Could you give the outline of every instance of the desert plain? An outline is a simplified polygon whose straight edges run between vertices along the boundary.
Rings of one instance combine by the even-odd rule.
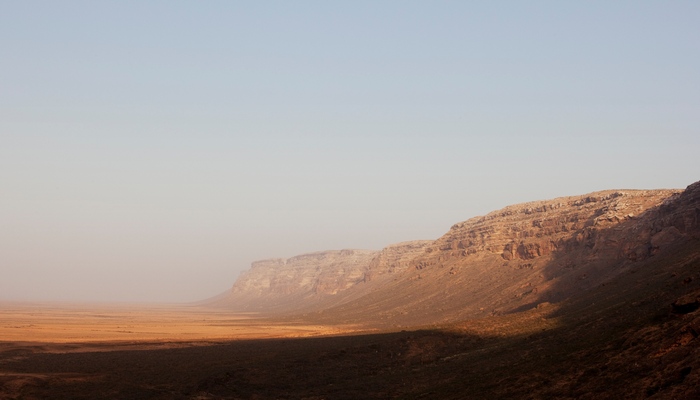
[[[510,349],[522,341],[513,339],[555,330],[561,321],[551,315],[558,307],[544,307],[517,315],[441,326],[425,326],[407,330],[335,323],[313,324],[299,316],[262,317],[254,313],[233,313],[225,309],[179,305],[39,303],[2,303],[0,307],[0,399],[80,398],[177,399],[232,399],[305,398],[310,399],[411,398],[418,394],[455,398],[487,395],[488,386],[478,385],[482,377],[453,366],[468,363],[477,370],[499,369],[507,365]]]
[[[5,345],[12,343],[24,344],[33,343],[80,343],[86,345],[104,343],[176,343],[180,342],[283,337],[300,337],[345,332],[342,327],[335,328],[272,320],[260,317],[253,313],[235,313],[225,310],[183,305],[142,304],[38,303],[0,303],[0,337]]]
[[[110,352],[109,359],[117,358],[125,360],[148,358],[152,350],[181,349],[220,345],[228,342],[334,335],[351,332],[351,328],[311,325],[293,321],[275,320],[259,317],[252,313],[235,313],[225,310],[183,305],[140,304],[37,303],[5,302],[0,304],[0,398],[90,398],[115,396],[119,398],[153,398],[155,388],[143,394],[124,395],[123,385],[132,385],[134,381],[119,379],[119,387],[104,391],[91,389],[87,391],[62,390],[63,385],[69,387],[79,382],[101,381],[116,368],[122,373],[127,372],[111,361],[100,361],[99,353]],[[57,364],[58,371],[45,371],[47,365],[42,357],[55,357],[59,361],[69,354],[96,362],[92,367],[96,373],[75,372],[68,365]],[[169,375],[167,371],[172,365],[159,363],[164,369],[163,374],[174,381],[186,380],[186,374],[181,377]],[[11,366],[18,362],[26,362],[26,371],[14,370]],[[159,397],[172,398],[173,393],[167,392]],[[186,362],[188,366],[197,362]],[[137,368],[133,373],[141,374]]]

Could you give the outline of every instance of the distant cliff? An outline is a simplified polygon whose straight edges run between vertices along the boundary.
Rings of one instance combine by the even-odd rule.
[[[286,259],[272,259],[253,262],[250,269],[242,274],[232,288],[232,292],[259,296],[272,295],[288,295],[297,293],[320,294],[333,294],[346,289],[362,281],[369,262],[378,252],[366,250],[340,250],[338,251],[325,251],[301,255]]]
[[[324,251],[300,255],[287,259],[270,259],[253,262],[250,269],[242,273],[228,293],[218,297],[212,304],[247,311],[284,312],[294,310],[307,310],[316,309],[345,301],[348,289],[353,289],[384,276],[401,272],[408,268],[410,261],[433,241],[411,241],[391,245],[379,251],[365,250],[344,250]]]
[[[453,225],[447,233],[436,240],[407,242],[389,246],[380,251],[350,250],[318,252],[290,258],[255,262],[250,269],[241,275],[229,293],[217,300],[215,304],[242,310],[278,313],[315,312],[319,321],[371,322],[375,324],[401,326],[453,321],[468,318],[516,312],[569,298],[604,284],[685,243],[690,243],[691,248],[700,241],[700,181],[684,190],[614,190],[515,205]]]

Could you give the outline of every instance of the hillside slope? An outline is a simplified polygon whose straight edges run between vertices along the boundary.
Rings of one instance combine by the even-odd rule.
[[[700,203],[700,182],[684,190],[614,190],[515,205],[456,224],[442,237],[434,241],[411,242],[389,247],[380,252],[356,251],[323,252],[283,261],[268,261],[256,264],[237,281],[229,294],[216,304],[242,310],[270,313],[303,314],[321,323],[360,324],[375,327],[402,327],[445,323],[524,311],[580,295],[628,273],[649,259],[662,256],[665,250],[687,240],[697,240]]]

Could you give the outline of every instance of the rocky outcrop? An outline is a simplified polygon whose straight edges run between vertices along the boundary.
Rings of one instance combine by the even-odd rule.
[[[599,236],[598,232],[637,218],[646,211],[661,204],[672,196],[678,196],[679,190],[636,191],[627,190],[597,192],[583,196],[559,198],[555,200],[526,203],[509,207],[453,225],[450,231],[427,248],[424,255],[414,261],[414,267],[421,269],[429,266],[494,255],[509,263],[526,264],[530,261],[549,255],[558,250],[566,251],[581,246],[593,249],[593,254],[611,248],[622,253],[617,256],[633,257],[638,251],[636,244],[625,247]],[[656,242],[662,243],[665,239],[660,237]],[[666,236],[674,234],[669,231]]]
[[[409,267],[412,260],[423,253],[428,246],[434,242],[432,241],[422,240],[424,241],[412,241],[399,243],[388,246],[380,251],[370,262],[364,275],[364,281],[368,282],[381,276],[387,274],[396,274],[404,271]]]
[[[235,283],[231,290],[233,294],[243,294],[251,296],[274,296],[298,294],[334,294],[344,290],[364,280],[364,275],[370,261],[379,252],[367,250],[341,250],[337,251],[325,251],[301,255],[286,259],[272,259],[253,262],[250,269],[244,272]]]
[[[358,287],[369,288],[369,284],[389,275],[398,274],[408,268],[412,259],[423,251],[432,241],[409,241],[388,246],[380,251],[364,250],[349,250],[325,251],[300,255],[286,259],[271,259],[252,262],[250,269],[241,274],[229,292],[214,298],[205,304],[230,307],[243,311],[286,312],[292,310],[310,310],[338,304],[353,298],[347,291],[359,296],[361,292]]]
[[[322,307],[324,298],[333,297],[362,282],[369,263],[378,252],[369,250],[347,250],[325,251],[300,255],[286,259],[271,259],[252,262],[250,270],[243,271],[231,289],[227,292],[201,303],[208,306],[229,308],[241,312],[283,313]]]

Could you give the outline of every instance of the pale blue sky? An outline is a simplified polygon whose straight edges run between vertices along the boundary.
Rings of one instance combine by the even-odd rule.
[[[680,188],[700,179],[700,3],[694,1],[538,2],[389,1],[111,2],[7,1],[0,8],[0,299],[58,300],[189,301],[208,297],[229,288],[238,274],[255,259],[290,256],[316,250],[348,248],[378,249],[398,241],[438,238],[454,223],[514,203],[613,188]]]

